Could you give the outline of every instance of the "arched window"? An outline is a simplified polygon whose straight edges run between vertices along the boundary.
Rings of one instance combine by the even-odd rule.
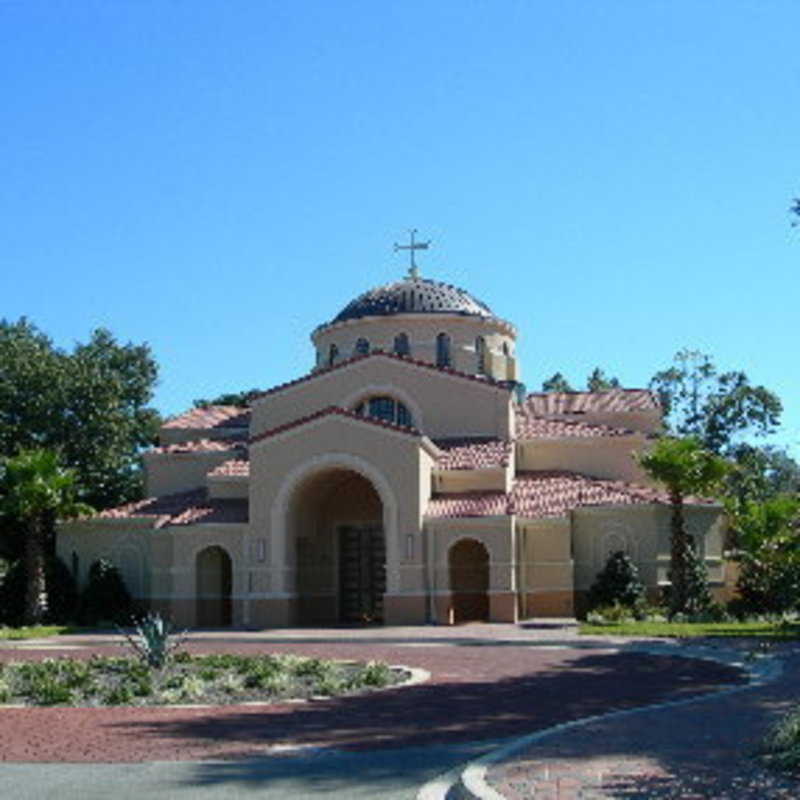
[[[410,356],[410,346],[407,334],[401,333],[394,338],[394,354],[402,356]]]
[[[439,367],[449,367],[451,364],[450,349],[450,337],[445,333],[441,333],[437,335],[436,344],[436,365]]]
[[[328,361],[328,367],[333,366],[335,362],[338,357],[338,349],[335,344],[331,344],[329,348]]]
[[[369,354],[370,347],[367,339],[361,337],[356,341],[355,348],[355,355],[365,355]]]
[[[505,357],[509,357],[510,355],[510,348],[508,342],[503,341],[502,350]]]
[[[413,427],[413,418],[405,405],[389,396],[375,396],[358,404],[355,410],[356,414],[393,423],[405,427]]]
[[[475,344],[477,367],[477,373],[483,375],[486,371],[486,346],[484,337],[478,336],[476,339]]]

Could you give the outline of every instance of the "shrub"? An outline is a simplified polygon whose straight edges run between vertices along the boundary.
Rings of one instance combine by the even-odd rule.
[[[47,611],[43,620],[44,624],[64,624],[72,622],[76,619],[78,602],[78,589],[73,575],[60,558],[47,559],[45,570],[48,599]],[[20,560],[13,563],[5,574],[0,585],[0,623],[16,627],[23,624],[25,612],[25,597],[27,577],[24,561]]]
[[[133,602],[119,571],[111,562],[105,559],[100,559],[91,564],[89,571],[87,584],[82,595],[80,607],[80,619],[83,624],[93,625],[102,620],[111,620],[118,624],[122,624],[128,621],[134,612]]]
[[[616,604],[632,607],[643,600],[644,594],[644,587],[638,575],[638,569],[630,557],[622,551],[617,551],[610,554],[603,569],[597,576],[595,582],[590,589],[588,599],[590,609],[595,609],[602,606],[612,606]]]
[[[183,643],[184,637],[174,635],[168,622],[164,621],[159,614],[149,613],[136,625],[134,635],[125,633],[126,638],[141,662],[151,668],[161,669],[165,666],[175,650]]]

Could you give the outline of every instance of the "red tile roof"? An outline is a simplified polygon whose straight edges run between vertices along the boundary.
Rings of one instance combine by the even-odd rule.
[[[374,358],[385,358],[395,360],[439,373],[443,373],[490,386],[511,390],[513,386],[512,382],[495,380],[487,376],[479,376],[463,372],[447,367],[439,367],[431,363],[392,353],[376,350],[364,355],[356,355],[333,366],[322,368],[296,379],[280,384],[265,391],[254,399],[276,393],[347,367],[355,363]]]
[[[208,477],[232,476],[241,477],[249,477],[249,461],[242,459],[231,459],[219,465],[214,469],[208,473]]]
[[[524,409],[517,407],[515,419],[515,435],[518,440],[535,439],[613,437],[632,435],[636,432],[630,429],[577,421],[557,420],[538,417],[529,413]]]
[[[241,407],[225,405],[211,405],[203,407],[191,409],[167,421],[162,427],[168,428],[208,430],[222,428],[248,428],[250,421],[250,409]]]
[[[660,409],[660,404],[656,395],[648,389],[614,389],[602,392],[552,392],[532,393],[528,395],[524,403],[524,409],[533,416],[546,416],[566,414],[601,412],[633,412]]]
[[[438,459],[436,467],[442,470],[468,470],[483,469],[508,466],[510,459],[512,442],[499,439],[470,437],[472,438],[455,438],[434,440],[434,444],[440,449],[446,452]]]
[[[246,523],[248,519],[248,502],[244,500],[228,500],[210,499],[205,489],[200,489],[145,499],[103,511],[91,519],[97,520],[108,519],[154,519],[154,527],[159,528],[171,525],[188,525],[198,523]]]
[[[432,518],[478,517],[516,514],[521,517],[534,518],[562,517],[575,508],[593,506],[669,503],[668,495],[660,490],[624,482],[598,479],[566,471],[520,472],[514,481],[512,491],[508,494],[498,491],[485,491],[443,494],[430,500],[425,516]],[[706,505],[715,502],[707,499],[688,498],[686,503]]]
[[[371,417],[359,415],[352,411],[336,406],[329,406],[312,414],[305,416],[263,432],[249,440],[252,444],[303,425],[316,419],[331,415],[337,415],[356,420],[362,423],[392,430],[416,437],[421,437],[421,433],[413,427],[406,427]]]
[[[150,449],[147,453],[185,453],[208,452],[222,452],[230,450],[246,450],[246,444],[240,440],[222,439],[211,439],[203,438],[196,440],[165,445]]]

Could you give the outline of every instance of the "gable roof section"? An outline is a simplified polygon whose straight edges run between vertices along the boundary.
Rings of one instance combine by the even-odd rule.
[[[163,423],[162,428],[179,429],[196,429],[205,430],[233,428],[245,429],[249,427],[250,421],[250,410],[239,406],[219,405],[211,405],[203,407],[191,409]]]
[[[618,412],[637,412],[653,410],[659,410],[661,406],[655,393],[646,389],[614,389],[603,392],[550,392],[532,393],[527,396],[523,404],[524,412],[534,416],[542,416],[599,412],[613,413]]]
[[[569,420],[556,420],[532,415],[523,408],[517,407],[515,411],[515,438],[519,440],[538,439],[583,438],[615,437],[635,435],[636,431],[626,428],[616,427],[600,424]]]
[[[200,523],[248,523],[248,501],[243,499],[210,499],[205,488],[189,491],[149,498],[103,511],[88,520],[98,522],[105,520],[146,519],[152,520],[153,527],[182,526]]]
[[[515,479],[511,492],[487,491],[442,494],[430,501],[425,516],[429,518],[450,518],[516,515],[525,518],[554,518],[563,517],[576,508],[627,505],[654,504],[669,505],[668,494],[661,490],[624,482],[593,478],[577,473],[565,471],[520,472]],[[686,498],[689,505],[713,505],[716,501],[700,498]]]
[[[462,438],[437,439],[432,442],[442,451],[442,455],[437,460],[436,469],[449,471],[454,470],[474,470],[507,467],[510,462],[512,442],[488,437],[466,437]]]
[[[439,367],[430,363],[378,350],[375,350],[368,354],[354,356],[331,367],[327,367],[317,370],[299,378],[273,387],[254,398],[255,403],[261,398],[285,391],[299,385],[347,368],[355,364],[374,358],[385,358],[440,374],[447,375],[475,382],[482,385],[503,389],[510,391],[513,387],[511,382],[494,380],[488,377],[473,375],[445,367]]]
[[[386,421],[359,415],[352,411],[336,406],[329,406],[314,413],[265,431],[249,440],[250,444],[255,444],[290,430],[301,427],[316,420],[329,416],[339,416],[354,420],[362,424],[390,430],[416,438],[423,439],[422,435],[416,428],[400,426]]]

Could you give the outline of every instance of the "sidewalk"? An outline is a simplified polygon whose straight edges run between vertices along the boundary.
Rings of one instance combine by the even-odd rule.
[[[775,646],[784,665],[781,676],[768,684],[694,700],[686,704],[615,716],[560,730],[544,737],[489,768],[484,777],[489,787],[510,800],[599,800],[603,798],[713,798],[717,800],[764,800],[800,797],[800,777],[784,776],[761,767],[753,754],[767,728],[800,699],[800,647],[795,642]]]

